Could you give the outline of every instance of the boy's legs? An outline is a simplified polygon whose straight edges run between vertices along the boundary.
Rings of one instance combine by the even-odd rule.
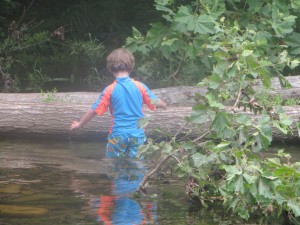
[[[106,151],[106,157],[112,158],[121,157],[125,157],[136,158],[137,156],[138,151],[138,147],[144,143],[146,139],[146,137],[141,137],[139,138],[135,137],[131,137],[127,135],[120,135],[118,136],[113,136],[115,137],[110,136],[108,137],[108,141]]]

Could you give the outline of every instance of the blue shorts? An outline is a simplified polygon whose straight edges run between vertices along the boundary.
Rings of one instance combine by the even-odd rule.
[[[108,138],[108,141],[106,149],[106,157],[111,158],[124,157],[137,158],[138,148],[141,144],[142,146],[146,140],[146,137],[139,137],[141,138],[133,137],[128,136],[130,135],[125,135],[111,136],[111,134]]]

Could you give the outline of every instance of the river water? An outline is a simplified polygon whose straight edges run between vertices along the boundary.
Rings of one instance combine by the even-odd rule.
[[[143,162],[132,160],[111,160],[105,159],[105,143],[93,142],[48,141],[38,140],[0,140],[0,225],[33,225],[40,224],[44,225],[65,224],[87,225],[102,224],[117,224],[121,225],[130,224],[185,224],[210,225],[249,224],[233,218],[230,213],[221,208],[207,209],[200,209],[184,196],[183,185],[178,182],[166,184],[155,185],[147,189],[147,195],[137,196],[133,194],[143,176],[145,169]],[[300,148],[296,146],[289,146],[289,150],[295,159],[300,160]]]

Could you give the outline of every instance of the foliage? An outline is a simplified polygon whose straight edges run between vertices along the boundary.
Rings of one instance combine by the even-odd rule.
[[[283,7],[281,1],[264,1],[260,3],[249,1],[215,1],[211,0],[201,1],[186,1],[186,5],[181,5],[176,9],[177,1],[170,1],[156,0],[156,9],[162,12],[165,23],[160,22],[151,24],[151,28],[144,37],[136,28],[133,28],[133,36],[127,39],[127,46],[133,51],[142,56],[145,64],[155,56],[161,56],[155,66],[166,65],[165,61],[169,62],[168,78],[175,80],[184,80],[188,78],[191,81],[199,80],[206,76],[212,68],[214,58],[210,57],[211,52],[218,50],[218,54],[222,54],[225,61],[230,61],[242,54],[248,61],[252,60],[251,66],[256,68],[261,72],[259,76],[264,76],[266,68],[275,75],[285,67],[287,62],[292,69],[298,68],[299,60],[296,54],[299,48],[297,36],[299,34],[293,31],[296,24],[295,21],[298,14],[298,5],[295,3],[290,5],[286,2]],[[255,62],[260,56],[256,54],[264,55],[266,58],[261,62]],[[254,55],[251,52],[254,46],[259,47]],[[236,66],[234,65],[230,68],[233,73]],[[276,53],[279,53],[281,57],[275,57]],[[263,64],[267,62],[271,63],[271,65]],[[258,74],[250,74],[254,77]],[[246,50],[243,54],[242,50]],[[161,60],[164,64],[160,64]]]
[[[195,95],[197,102],[193,108],[193,114],[186,119],[202,134],[194,140],[185,141],[175,137],[170,141],[157,144],[150,143],[144,147],[143,153],[159,155],[160,159],[169,159],[176,170],[179,177],[185,177],[194,182],[188,190],[189,195],[197,197],[204,206],[210,202],[221,201],[234,212],[244,219],[249,219],[251,215],[260,214],[270,215],[275,213],[279,215],[288,214],[290,219],[299,220],[300,215],[299,182],[299,162],[290,163],[288,154],[280,150],[274,158],[263,157],[263,153],[272,142],[272,131],[276,129],[286,135],[291,132],[294,121],[285,114],[280,98],[275,98],[272,104],[266,100],[271,88],[271,78],[277,76],[284,89],[291,86],[282,74],[285,68],[293,69],[299,66],[298,37],[296,30],[296,19],[299,14],[300,6],[297,1],[283,1],[273,0],[255,1],[215,0],[189,1],[185,4],[177,5],[175,1],[156,0],[156,9],[162,11],[166,22],[153,24],[145,37],[134,28],[134,36],[128,39],[127,44],[134,51],[149,55],[159,54],[169,61],[176,63],[181,71],[183,66],[193,64],[199,66],[198,78],[207,77],[198,84],[208,88],[205,96]],[[259,79],[262,84],[263,92],[258,92],[252,88]],[[205,126],[209,127],[207,132],[202,130]],[[250,117],[250,113],[258,115]]]
[[[56,94],[57,92],[56,88],[54,88],[50,91],[47,91],[46,93],[42,90],[41,89],[41,94],[43,98],[43,102],[56,102],[57,100]]]
[[[50,85],[51,90],[51,83],[59,82],[72,83],[75,79],[82,83],[87,83],[84,78],[79,78],[84,74],[90,74],[90,71],[99,66],[103,65],[103,55],[105,51],[102,43],[95,39],[90,38],[88,41],[79,41],[60,39],[54,36],[49,32],[45,31],[39,32],[31,32],[31,29],[27,27],[21,27],[16,30],[18,34],[18,38],[14,38],[11,36],[6,37],[0,45],[0,50],[1,56],[0,67],[15,80],[18,80],[19,84],[25,86],[21,89],[31,91],[38,91],[43,87],[47,89],[46,84]]]
[[[148,29],[150,21],[156,20],[157,11],[154,10],[152,1],[144,0],[122,0],[86,1],[80,0],[72,1],[68,0],[64,1],[22,0],[1,0],[0,5],[0,44],[0,68],[18,83],[21,91],[38,91],[42,88],[49,89],[55,87],[60,91],[70,90],[61,88],[68,86],[74,90],[80,89],[99,90],[107,84],[108,78],[105,68],[104,54],[114,48],[122,46],[126,37],[130,34],[132,25],[144,30]],[[38,74],[36,69],[43,72],[43,76],[48,78],[35,84],[32,82]]]

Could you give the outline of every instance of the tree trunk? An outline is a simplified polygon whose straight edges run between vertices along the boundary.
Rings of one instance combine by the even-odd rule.
[[[0,136],[17,137],[50,137],[70,140],[77,139],[106,139],[111,123],[111,117],[108,112],[101,116],[97,116],[83,128],[77,132],[70,134],[69,129],[71,122],[79,119],[99,96],[99,93],[76,92],[77,93],[47,93],[43,94],[37,93],[30,93],[20,94],[4,93],[0,94]],[[169,106],[167,110],[150,111],[145,108],[146,117],[150,120],[146,130],[147,136],[160,137],[167,137],[164,135],[187,134],[196,137],[201,135],[207,131],[207,127],[203,125],[198,129],[186,124],[184,117],[191,115],[192,111],[193,97],[195,93],[205,94],[205,90],[198,87],[172,87],[174,88],[157,89],[152,91],[158,96],[165,100]],[[300,95],[300,76],[289,78],[294,88],[292,89],[279,89],[278,82],[273,81],[274,92],[283,93],[287,96],[296,96]],[[275,127],[273,130],[275,140],[299,140],[298,134],[296,126],[294,126],[294,132],[290,135],[282,135]],[[285,107],[286,112],[296,123],[300,114],[300,107]],[[257,115],[247,112],[254,117]]]

